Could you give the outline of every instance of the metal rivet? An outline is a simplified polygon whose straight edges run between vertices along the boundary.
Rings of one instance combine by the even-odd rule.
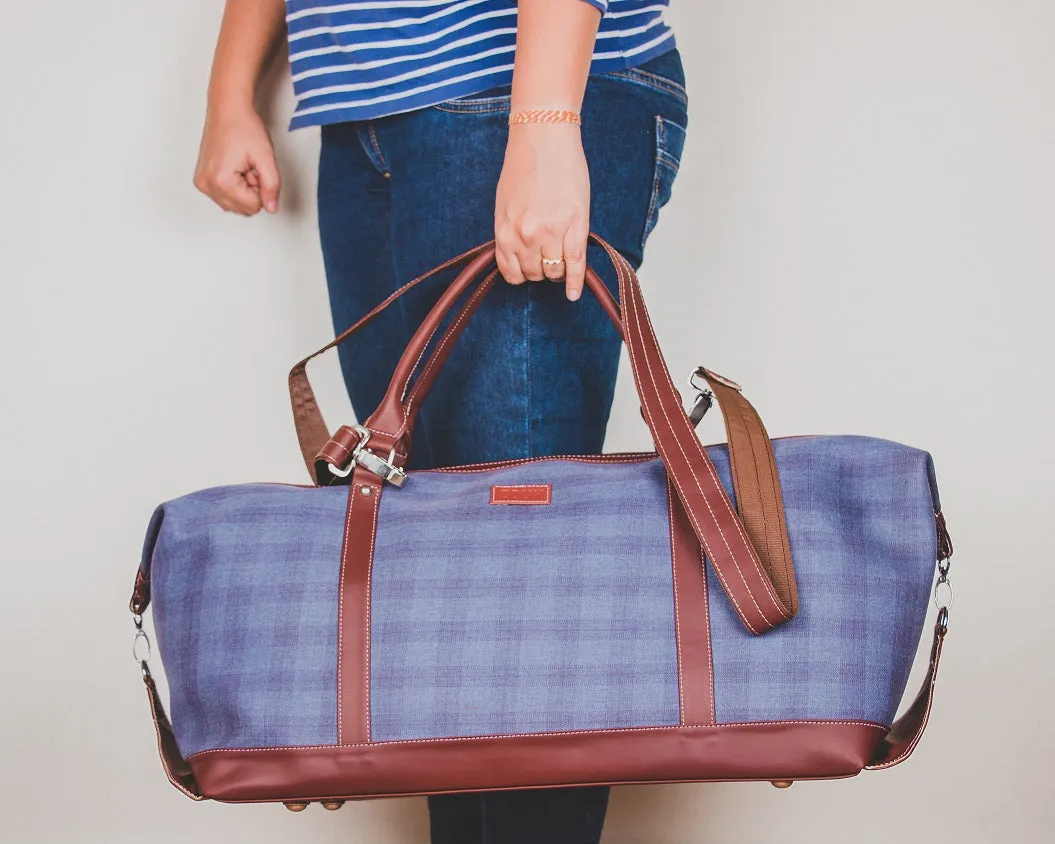
[[[284,804],[286,808],[290,811],[295,812],[300,812],[306,809],[309,803],[306,802],[285,802]]]
[[[793,785],[793,781],[774,780],[776,781],[771,781],[771,784],[775,787],[779,789],[785,789],[790,787]]]
[[[368,496],[372,494],[372,487],[364,485],[360,487],[360,493],[365,496]]]
[[[330,801],[322,801],[321,805],[326,809],[332,811],[340,809],[344,804],[345,800],[334,800]]]

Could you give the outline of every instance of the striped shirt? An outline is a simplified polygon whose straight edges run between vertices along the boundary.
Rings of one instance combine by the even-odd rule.
[[[412,110],[511,83],[517,20],[516,0],[296,0],[286,0],[290,60],[296,105],[290,128],[372,118]],[[664,17],[669,0],[567,0],[588,3],[603,11],[590,71],[600,73],[639,65],[675,46],[673,34]]]

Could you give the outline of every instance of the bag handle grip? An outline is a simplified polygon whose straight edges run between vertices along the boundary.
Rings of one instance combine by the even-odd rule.
[[[799,611],[799,600],[789,543],[780,484],[769,438],[761,418],[736,384],[701,366],[693,375],[707,381],[722,411],[727,437],[737,510],[752,543],[779,596],[795,615]],[[401,376],[399,394],[403,395],[401,435],[392,448],[401,460],[409,459],[412,433],[419,409],[467,322],[495,282],[498,273],[495,269],[478,286],[449,325],[408,393],[412,372]],[[344,427],[315,458],[341,469],[360,435],[353,429]],[[610,297],[600,300],[622,336],[622,325],[617,305]],[[604,285],[592,270],[587,270],[592,291]]]
[[[645,418],[686,514],[735,609],[747,629],[756,634],[764,633],[792,618],[796,611],[790,556],[772,571],[764,567],[731,503],[682,406],[680,397],[671,380],[642,300],[636,273],[620,253],[593,233],[589,237],[605,250],[617,271],[621,309],[595,273],[587,273],[587,284],[611,316],[620,320]],[[493,243],[470,251],[471,260],[437,302],[406,347],[383,402],[360,431],[367,433],[376,452],[388,452],[388,462],[370,452],[369,457],[388,469],[407,458],[395,450],[406,430],[402,397],[407,383],[440,324],[455,302],[494,261]],[[322,466],[313,461],[317,481]],[[772,459],[767,437],[763,444]],[[297,396],[293,396],[295,415],[297,411]],[[774,574],[782,586],[774,585]],[[776,477],[775,467],[769,473]]]

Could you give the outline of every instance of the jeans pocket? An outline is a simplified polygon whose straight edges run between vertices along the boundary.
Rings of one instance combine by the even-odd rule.
[[[662,115],[655,115],[655,153],[651,195],[640,245],[643,251],[647,239],[658,221],[659,211],[670,199],[674,181],[678,173],[686,136],[686,127]]]
[[[475,94],[471,94],[445,101],[433,106],[436,110],[452,113],[463,114],[487,114],[509,112],[511,101],[511,84],[487,89]]]

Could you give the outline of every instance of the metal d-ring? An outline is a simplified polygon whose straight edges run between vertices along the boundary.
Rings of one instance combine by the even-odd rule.
[[[152,652],[151,640],[142,626],[142,616],[137,614],[134,620],[136,630],[133,641],[132,652],[134,659],[144,667],[151,656]]]
[[[947,613],[954,603],[954,591],[951,581],[944,575],[939,577],[935,584],[933,592],[933,600],[934,604],[939,611],[943,610]],[[939,592],[942,586],[945,586],[947,590],[947,600],[943,602],[939,597]]]
[[[356,466],[358,456],[369,440],[370,436],[370,430],[361,425],[357,424],[350,426],[360,437],[359,441],[351,452],[346,468],[340,468],[331,463],[327,462],[328,469],[332,475],[342,478],[346,478],[353,473]]]
[[[351,429],[360,435],[360,439],[351,454],[346,468],[340,469],[328,463],[329,471],[337,477],[345,478],[352,474],[357,466],[362,466],[374,474],[398,487],[402,486],[407,477],[403,469],[394,463],[396,452],[394,444],[390,451],[387,459],[382,458],[366,446],[370,438],[370,430],[361,425],[353,425]]]

